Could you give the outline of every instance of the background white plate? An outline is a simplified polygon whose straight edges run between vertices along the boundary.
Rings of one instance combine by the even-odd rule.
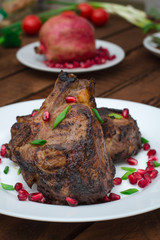
[[[34,50],[34,47],[39,46],[39,42],[35,42],[25,46],[18,50],[17,54],[16,55],[17,59],[23,64],[31,68],[38,70],[46,71],[51,72],[60,72],[60,69],[56,68],[51,68],[45,65],[43,62],[45,60],[45,56],[43,55],[36,54]],[[116,56],[116,58],[115,59],[111,61],[107,61],[105,64],[95,65],[88,68],[64,69],[61,69],[68,72],[87,72],[99,70],[111,67],[117,64],[123,60],[125,56],[124,50],[120,47],[112,43],[105,41],[100,40],[96,40],[96,48],[100,47],[101,46],[108,49],[111,55],[115,54]]]
[[[139,189],[139,192],[129,196],[121,196],[121,200],[113,202],[91,205],[73,207],[56,205],[51,205],[38,203],[27,201],[24,202],[18,201],[16,191],[7,191],[0,188],[0,213],[12,216],[28,219],[45,221],[68,222],[78,222],[97,221],[121,218],[138,214],[153,210],[160,207],[160,175],[146,188],[141,190],[137,186],[129,184],[127,180],[123,181],[122,185],[113,188],[112,192],[119,194],[119,192],[128,188],[135,187]],[[142,104],[126,101],[110,99],[98,98],[96,100],[99,107],[107,107],[123,109],[124,108],[129,108],[131,114],[137,121],[143,137],[147,138],[150,142],[151,147],[157,150],[157,156],[160,156],[160,143],[159,139],[160,131],[160,126],[159,122],[160,116],[160,109]],[[9,141],[10,139],[10,129],[12,125],[16,120],[17,115],[31,114],[32,110],[41,106],[42,100],[36,100],[34,101],[29,101],[10,105],[0,108],[0,145]],[[36,188],[31,191],[24,182],[21,175],[17,176],[17,171],[18,167],[10,160],[3,158],[0,167],[0,182],[14,185],[17,182],[23,182],[26,189],[33,193]],[[147,158],[146,151],[142,151],[135,157],[139,162],[137,168],[145,168],[146,166]],[[116,164],[116,176],[121,177],[125,172],[120,167],[129,165],[122,163],[120,164]],[[5,165],[11,166],[9,172],[6,176],[3,172]]]
[[[160,49],[155,48],[157,47],[157,44],[152,41],[152,37],[155,36],[159,37],[160,39],[160,33],[155,33],[147,37],[143,40],[143,44],[145,48],[155,55],[159,57],[160,57]]]

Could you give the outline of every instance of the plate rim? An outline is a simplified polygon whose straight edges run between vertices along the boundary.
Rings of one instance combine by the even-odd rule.
[[[28,44],[20,48],[16,53],[16,57],[19,62],[24,65],[30,68],[41,71],[48,72],[57,73],[61,70],[71,73],[83,73],[87,72],[98,71],[109,68],[115,66],[121,62],[122,62],[125,57],[125,52],[123,48],[116,44],[111,42],[99,39],[96,39],[95,42],[97,44],[106,44],[106,47],[110,45],[110,46],[114,47],[119,51],[120,51],[121,56],[118,58],[113,59],[115,60],[110,61],[108,65],[107,64],[107,63],[99,65],[95,65],[88,68],[84,68],[69,69],[51,68],[47,67],[44,63],[44,67],[43,68],[37,67],[30,63],[28,65],[22,56],[24,52],[25,49],[30,47],[33,46],[33,47],[38,45],[40,41],[36,41]],[[35,56],[37,55],[35,54],[34,54]]]
[[[120,214],[113,217],[108,218],[107,216],[103,217],[99,217],[95,216],[94,219],[92,216],[92,219],[88,217],[82,218],[77,217],[71,218],[60,218],[56,219],[52,217],[45,217],[31,216],[26,214],[25,216],[21,213],[14,213],[13,211],[9,213],[4,210],[0,209],[0,213],[9,216],[11,216],[25,219],[41,221],[54,222],[88,222],[101,221],[117,219],[133,216],[152,211],[157,209],[160,207],[160,203],[157,204],[152,207],[153,208],[149,207],[145,209],[142,208],[141,211],[135,211],[131,213],[123,215],[123,216]],[[157,111],[160,111],[160,109],[156,107],[150,106],[146,104],[136,102],[117,99],[107,98],[96,98],[97,105],[98,103],[104,100],[108,102],[116,102],[120,101],[127,104],[134,104],[138,106],[138,105],[143,107],[153,109]],[[96,205],[91,205],[79,206],[75,208],[72,208],[68,206],[52,205],[42,205],[51,209],[53,207],[60,209],[66,209],[66,208],[70,209],[70,212],[73,213],[79,208],[79,209],[86,208],[96,208],[97,203]],[[35,103],[41,104],[44,100],[45,99],[40,99],[36,100],[31,100],[12,104],[1,107],[0,110],[1,112],[1,109],[6,109],[12,107],[14,104],[14,106],[26,104],[32,105],[33,101]],[[144,197],[149,194],[148,193],[149,189],[144,189],[139,195],[144,196]],[[29,206],[31,205],[36,209],[37,209],[39,204],[35,203],[29,202]],[[128,203],[128,198],[124,198],[124,199],[119,201],[117,206],[124,205],[120,203],[123,201],[123,204],[126,200]],[[117,204],[116,202],[111,202],[110,204],[114,205],[113,206]],[[21,203],[22,205],[26,205],[17,200],[17,204]],[[130,196],[130,199],[136,197],[134,196]],[[158,182],[157,178],[155,183]],[[108,203],[102,203],[103,205]]]
[[[160,56],[160,50],[154,47],[148,43],[149,41],[152,42],[151,40],[153,36],[159,36],[160,38],[160,32],[155,32],[157,33],[154,33],[144,38],[143,42],[143,46],[148,50],[153,53]]]

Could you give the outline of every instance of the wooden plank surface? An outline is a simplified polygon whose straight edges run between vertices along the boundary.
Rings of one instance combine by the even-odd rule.
[[[96,96],[130,100],[145,103],[153,106],[160,107],[160,80],[159,59],[151,54],[143,47],[142,42],[145,36],[141,30],[133,26],[120,18],[113,16],[105,27],[96,28],[96,38],[112,42],[119,45],[125,50],[126,56],[123,62],[113,68],[107,69],[101,71],[79,74],[78,77],[83,78],[95,78],[96,84]],[[95,240],[99,239],[116,240],[159,240],[160,232],[159,228],[160,224],[160,209],[137,216],[109,221],[93,223],[53,223],[33,221],[0,215],[0,239],[8,240],[12,239],[21,240],[48,240],[52,239],[57,240]],[[53,87],[58,74],[52,73],[41,72],[25,67],[16,60],[15,56],[17,49],[3,49],[0,47],[0,98],[0,107],[15,102],[44,98],[49,94]],[[37,37],[28,37],[23,34],[22,39],[23,45],[36,41]]]

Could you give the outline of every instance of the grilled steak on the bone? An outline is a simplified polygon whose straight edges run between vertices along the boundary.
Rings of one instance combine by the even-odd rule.
[[[94,82],[91,80],[79,79],[74,75],[61,72],[56,82],[54,89],[44,102],[36,115],[32,117],[31,115],[22,117],[17,117],[17,122],[11,128],[12,137],[10,142],[7,146],[7,155],[20,166],[22,174],[25,180],[30,187],[36,182],[38,189],[48,199],[53,203],[60,204],[66,204],[66,197],[77,199],[80,204],[87,204],[96,203],[110,192],[113,186],[112,182],[115,171],[112,161],[106,150],[102,127],[93,113],[92,107],[95,107],[94,94]],[[77,98],[77,103],[72,103],[69,111],[65,119],[53,130],[53,124],[55,119],[68,105],[65,100],[67,96],[73,96]],[[29,144],[36,139],[43,139],[48,141],[42,146]],[[50,111],[50,121],[46,122],[42,121],[42,116],[45,110]]]
[[[116,119],[114,117],[110,117],[107,115],[111,113],[122,114],[122,110],[106,108],[99,108],[98,111],[103,121],[102,128],[103,129],[106,146],[107,151],[110,155],[113,161],[116,162],[124,161],[125,160],[132,155],[134,155],[140,150],[141,146],[141,135],[139,131],[139,129],[136,122],[130,115],[126,118]]]

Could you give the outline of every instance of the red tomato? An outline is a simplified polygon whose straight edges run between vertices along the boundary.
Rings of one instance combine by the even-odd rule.
[[[92,15],[93,8],[90,4],[86,3],[81,3],[79,4],[78,4],[77,8],[80,10],[80,14],[81,16],[86,18],[89,19],[90,19],[91,13]]]
[[[65,11],[60,14],[70,16],[73,15],[77,15],[74,11],[70,10],[66,11]]]
[[[109,19],[109,15],[104,9],[100,8],[93,10],[92,14],[91,15],[91,19],[93,23],[97,26],[101,26],[107,23],[108,19]]]
[[[42,23],[40,19],[40,18],[35,15],[29,15],[25,17],[22,23],[22,28],[26,34],[27,33],[29,35],[34,35],[38,33],[42,25]]]

